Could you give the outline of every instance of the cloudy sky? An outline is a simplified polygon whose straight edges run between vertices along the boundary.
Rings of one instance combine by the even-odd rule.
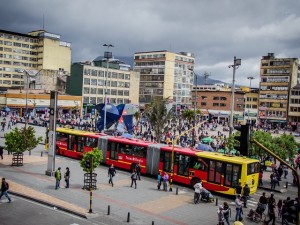
[[[205,71],[211,74],[210,78],[217,79],[230,83],[232,82],[232,70],[227,67],[233,63],[234,55],[242,59],[242,66],[236,71],[236,83],[243,85],[249,85],[248,75],[257,78],[251,82],[253,87],[258,86],[260,58],[270,52],[274,53],[278,57],[300,58],[300,0],[294,0],[106,0],[47,0],[3,0],[0,9],[0,29],[23,33],[43,28],[43,14],[44,16],[44,28],[49,32],[60,34],[63,41],[72,42],[72,62],[91,60],[105,52],[104,43],[109,43],[115,46],[112,50],[114,56],[132,56],[136,52],[144,51],[167,50],[173,52],[191,52],[195,54],[196,60],[196,74],[203,75]]]

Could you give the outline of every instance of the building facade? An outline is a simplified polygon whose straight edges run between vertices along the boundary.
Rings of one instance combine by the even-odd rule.
[[[263,56],[261,60],[260,71],[260,77],[261,79],[259,89],[259,119],[262,124],[270,124],[274,127],[281,126],[286,126],[288,121],[289,95],[291,88],[297,84],[298,72],[298,58],[275,58],[274,53],[270,53],[266,56]]]
[[[134,54],[134,70],[140,72],[140,78],[139,101],[141,107],[151,102],[155,98],[169,98],[169,102],[178,105],[191,105],[191,92],[194,81],[194,72],[193,74],[195,59],[192,53],[174,53],[163,50],[162,51],[140,52]]]
[[[198,90],[197,93],[196,103],[196,108],[202,111],[203,115],[207,117],[208,113],[212,114],[214,119],[218,119],[216,120],[219,121],[229,122],[231,113],[231,91],[215,90]],[[244,99],[245,95],[245,92],[239,91],[235,91],[234,100],[234,123],[244,123],[244,113],[245,103]],[[193,100],[196,93],[193,89]]]
[[[297,130],[297,132],[300,132],[300,83],[292,88],[291,89],[289,103],[289,113],[288,111],[289,122],[292,127],[293,130]]]
[[[244,112],[245,118],[245,122],[247,122],[251,124],[256,124],[258,115],[258,103],[259,93],[258,89],[249,89],[249,91],[247,92],[245,92],[245,114]]]
[[[67,84],[67,93],[73,95],[78,95],[82,96],[83,109],[88,113],[94,113],[93,106],[97,104],[104,103],[106,86],[106,62],[96,62],[73,63],[71,67],[71,75],[68,79]],[[138,105],[139,75],[139,73],[131,70],[118,62],[109,61],[109,64],[107,82],[107,97],[109,102],[115,105],[122,104],[127,104],[129,103]]]
[[[71,59],[71,44],[67,42],[61,41],[60,35],[51,33],[41,30],[33,31],[27,34],[18,33],[4,30],[0,30],[0,85],[3,89],[10,88],[22,88],[27,82],[27,74],[23,71],[27,70],[36,75],[35,78],[32,78],[28,81],[36,84],[35,85],[39,86],[43,89],[52,90],[57,90],[57,85],[65,86],[65,83],[57,82],[58,81],[57,77],[61,77],[70,73]]]

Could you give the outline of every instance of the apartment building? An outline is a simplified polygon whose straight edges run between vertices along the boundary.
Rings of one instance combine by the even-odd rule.
[[[254,123],[254,125],[257,121],[258,113],[259,90],[257,89],[252,88],[250,91],[250,87],[248,92],[245,92],[245,114],[244,112],[245,118],[245,122]]]
[[[261,78],[259,90],[259,119],[262,124],[270,124],[274,127],[279,126],[286,126],[288,121],[289,95],[291,88],[297,84],[298,72],[298,58],[276,58],[273,53],[268,53],[268,56],[263,56],[261,60],[260,71],[260,78]]]
[[[293,130],[298,130],[296,131],[300,132],[300,84],[297,84],[297,85],[291,88],[289,103],[289,113],[288,111],[289,122]]]
[[[174,53],[164,50],[160,51],[138,52],[134,54],[134,70],[140,72],[139,101],[141,108],[146,104],[148,104],[155,98],[170,98],[170,103],[182,105],[191,105],[191,92],[194,81],[194,67],[195,59],[193,54],[184,52]]]
[[[231,113],[231,91],[223,90],[200,90],[196,92],[194,89],[192,94],[194,100],[195,94],[197,94],[196,103],[197,101],[196,108],[201,110],[203,114],[207,117],[208,113],[212,114],[214,119],[217,119],[217,121],[222,121],[229,122]],[[234,98],[234,122],[236,123],[241,122],[239,123],[244,123],[244,114],[245,102],[244,100],[245,92],[241,91],[235,91]]]
[[[66,78],[62,78],[67,75],[69,75],[71,63],[71,44],[67,42],[61,41],[60,35],[51,33],[44,30],[33,31],[26,34],[3,30],[0,30],[0,87],[4,90],[8,88],[20,88],[27,84],[27,75],[24,71],[30,71],[31,75],[35,75],[35,78],[29,79],[28,87],[33,83],[35,87],[46,90],[57,90],[57,85],[65,85]]]
[[[129,103],[138,105],[139,101],[138,98],[139,98],[138,94],[140,78],[139,73],[134,71],[130,70],[130,66],[120,62],[117,60],[109,60],[108,67],[105,60],[98,60],[91,62],[81,62],[73,63],[71,67],[71,75],[67,81],[67,93],[71,95],[81,95],[82,97],[83,109],[88,113],[94,113],[93,109],[96,104],[104,103],[105,97],[106,83],[107,85],[107,97],[109,102],[115,105]],[[106,80],[106,74],[108,68],[108,75]]]

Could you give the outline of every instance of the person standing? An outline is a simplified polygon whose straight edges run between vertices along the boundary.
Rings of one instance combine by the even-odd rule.
[[[217,211],[218,219],[218,225],[224,225],[224,219],[223,206],[221,205],[220,204]]]
[[[56,184],[55,189],[61,188],[60,187],[61,173],[60,169],[61,171],[61,167],[58,167],[58,168],[55,173]]]
[[[9,204],[11,201],[11,199],[8,194],[9,186],[9,185],[5,180],[5,178],[2,178],[1,188],[0,201],[3,195],[9,200]]]
[[[0,156],[3,161],[3,148],[4,147],[0,146]]]
[[[168,184],[167,183],[169,179],[169,176],[167,172],[165,172],[163,176],[163,187],[164,191],[167,191],[167,186]]]
[[[69,167],[66,167],[66,171],[64,175],[64,177],[66,184],[66,188],[69,188],[69,186],[70,172]]]
[[[235,221],[238,221],[242,216],[241,217],[242,210],[242,206],[243,204],[241,200],[241,196],[239,195],[238,195],[235,201],[236,210],[236,214]]]
[[[249,197],[250,193],[250,189],[248,185],[249,184],[245,184],[244,188],[243,189],[243,194],[244,208],[247,208],[247,201]]]
[[[268,210],[269,220],[264,222],[266,223],[264,224],[268,225],[270,221],[271,222],[272,220],[272,225],[275,225],[276,216],[275,215],[276,202],[274,198],[270,198],[269,201],[268,206]]]
[[[159,172],[157,178],[157,186],[158,190],[160,190],[162,178],[161,172]]]
[[[241,195],[242,193],[242,188],[241,183],[237,183],[239,184],[235,186],[235,189],[236,195]]]
[[[140,181],[141,179],[140,177],[141,173],[141,167],[139,161],[136,165],[136,169],[135,167],[137,175],[137,176]]]
[[[132,187],[134,182],[135,186],[135,190],[137,187],[137,183],[136,182],[137,178],[137,174],[136,170],[133,170],[133,171],[131,175],[131,187]]]
[[[263,186],[263,170],[261,169],[259,173],[259,186]]]
[[[113,178],[115,176],[116,172],[116,171],[113,164],[111,164],[110,168],[108,170],[109,184],[111,184],[113,188]]]

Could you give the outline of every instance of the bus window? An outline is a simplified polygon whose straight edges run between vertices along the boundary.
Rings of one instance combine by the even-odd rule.
[[[227,163],[225,169],[225,186],[229,186],[233,187],[237,185],[239,182],[240,177],[241,173],[241,166],[239,165],[235,165]]]
[[[79,152],[83,152],[84,148],[83,150],[84,142],[84,137],[80,136],[78,136],[77,139],[78,139],[77,142],[77,147],[76,151]]]
[[[97,146],[97,139],[93,138],[87,137],[85,142],[85,146],[93,148],[96,148]]]
[[[131,153],[134,157],[135,156],[143,158],[146,158],[146,147],[138,146],[132,146],[132,150]]]
[[[252,174],[260,172],[259,171],[258,163],[250,163],[252,164],[248,164],[247,167],[247,175],[251,175]]]
[[[132,153],[131,154],[132,150],[132,146],[127,144],[119,144],[119,150],[118,152],[122,154],[131,155]]]
[[[66,140],[68,137],[68,135],[64,133],[56,132],[56,140],[59,141],[66,141]]]
[[[222,162],[214,161],[210,161],[209,166],[209,172],[208,181],[216,183],[221,183],[221,175],[223,175],[223,164]]]
[[[73,150],[74,148],[74,141],[75,137],[72,135],[68,135],[68,140],[67,149],[69,150]]]
[[[190,156],[179,155],[178,170],[178,175],[188,176],[189,175],[190,161]]]

